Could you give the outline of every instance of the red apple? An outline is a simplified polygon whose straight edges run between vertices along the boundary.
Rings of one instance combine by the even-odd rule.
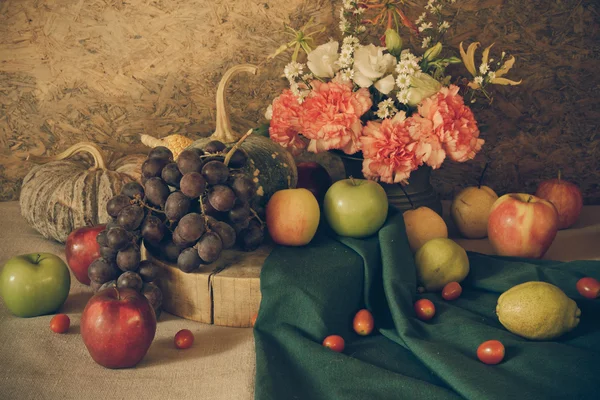
[[[326,192],[332,184],[332,180],[328,172],[321,164],[314,162],[302,162],[297,165],[298,177],[297,188],[304,188],[310,191],[316,198],[319,203],[322,203]]]
[[[86,285],[90,285],[90,279],[88,276],[88,267],[94,260],[100,257],[100,247],[95,238],[105,229],[105,225],[99,225],[95,226],[87,226],[76,229],[70,233],[67,239],[65,247],[65,251],[67,263],[73,274],[79,282]]]
[[[541,258],[549,248],[557,233],[558,227],[558,215],[556,209],[552,203],[529,194],[518,193],[504,195],[494,202],[491,209],[488,222],[488,236],[492,246],[498,255],[532,258]]]
[[[266,223],[269,234],[275,243],[282,245],[293,246],[300,246],[308,244],[314,236],[317,230],[320,219],[320,210],[319,205],[314,195],[309,190],[302,188],[297,189],[286,189],[275,192],[267,204],[266,209]]]
[[[583,201],[581,192],[578,186],[570,182],[561,179],[561,175],[559,171],[558,178],[544,181],[540,183],[535,194],[536,196],[553,203],[557,210],[559,220],[558,229],[564,229],[573,225],[577,220],[581,212],[583,205]]]
[[[101,291],[92,297],[88,302],[82,314],[80,324],[83,341],[91,356],[97,363],[107,368],[127,368],[132,367],[139,363],[147,352],[154,338],[156,330],[156,319],[154,311],[148,300],[141,294],[134,290],[128,288],[120,289],[113,287]]]

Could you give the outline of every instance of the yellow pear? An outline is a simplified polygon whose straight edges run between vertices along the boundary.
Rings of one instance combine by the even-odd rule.
[[[448,238],[448,229],[442,217],[430,208],[422,206],[415,209],[405,211],[403,215],[408,239],[411,250],[415,252],[424,244],[428,241],[435,238]]]
[[[559,288],[549,283],[538,281],[530,281],[513,287],[502,294],[497,301],[496,313],[500,322],[506,329],[513,333],[529,339],[548,340],[556,338],[573,329],[579,324],[581,312],[574,300],[570,298]]]
[[[468,274],[470,269],[469,260],[465,250],[453,240],[446,238],[436,238],[426,242],[417,252],[415,256],[415,262],[417,273],[418,281],[422,284],[426,291],[440,291],[447,283],[454,282],[462,282]]]
[[[487,235],[487,230],[488,220],[492,205],[498,199],[498,195],[489,186],[473,186],[464,189],[456,195],[451,205],[451,216],[460,233],[465,237],[470,239],[485,238]]]

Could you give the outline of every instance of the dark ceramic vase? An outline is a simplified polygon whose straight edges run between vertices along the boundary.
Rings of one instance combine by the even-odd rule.
[[[424,165],[411,173],[409,183],[404,188],[415,208],[425,206],[431,208],[442,216],[442,204],[439,196],[435,191],[430,182],[430,177],[432,169],[428,166]],[[400,184],[389,184],[379,182],[387,194],[389,204],[401,212],[411,209],[412,207],[408,199],[402,190]],[[363,158],[360,154],[352,155],[348,155],[337,150],[332,152],[338,155],[343,163],[347,177],[364,178],[362,171]]]

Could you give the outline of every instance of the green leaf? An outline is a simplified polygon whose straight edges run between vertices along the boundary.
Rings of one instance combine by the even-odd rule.
[[[269,137],[269,129],[270,125],[269,123],[265,123],[256,128],[254,128],[253,133],[260,136]]]

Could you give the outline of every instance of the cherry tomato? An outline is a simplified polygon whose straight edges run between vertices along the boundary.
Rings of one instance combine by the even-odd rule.
[[[194,336],[192,332],[190,330],[186,329],[182,329],[175,334],[174,341],[175,347],[179,349],[186,349],[190,348],[193,344],[194,340]]]
[[[503,359],[505,355],[505,348],[501,342],[497,340],[491,340],[484,342],[478,347],[477,352],[477,356],[481,362],[490,365],[494,365],[500,363]]]
[[[343,351],[345,346],[345,342],[344,340],[341,336],[337,335],[331,335],[327,337],[326,337],[323,342],[323,346],[327,347],[336,352],[341,352]]]
[[[53,332],[58,333],[65,333],[69,330],[70,324],[70,318],[65,314],[57,314],[51,319],[50,324],[50,328]]]
[[[442,294],[443,299],[450,301],[453,300],[457,299],[462,293],[462,289],[461,285],[457,282],[451,282],[447,284],[443,287]]]
[[[251,319],[251,326],[254,327],[258,316],[258,313],[257,313],[253,315]]]
[[[414,303],[414,307],[416,314],[418,318],[424,321],[430,320],[435,314],[435,306],[430,300],[426,299],[421,299]]]
[[[594,278],[588,277],[584,277],[577,282],[576,287],[579,293],[584,297],[590,299],[594,299],[600,297],[600,282]]]
[[[367,336],[373,331],[374,327],[374,319],[370,311],[366,309],[362,309],[358,311],[353,320],[353,328],[356,333],[362,336]]]

